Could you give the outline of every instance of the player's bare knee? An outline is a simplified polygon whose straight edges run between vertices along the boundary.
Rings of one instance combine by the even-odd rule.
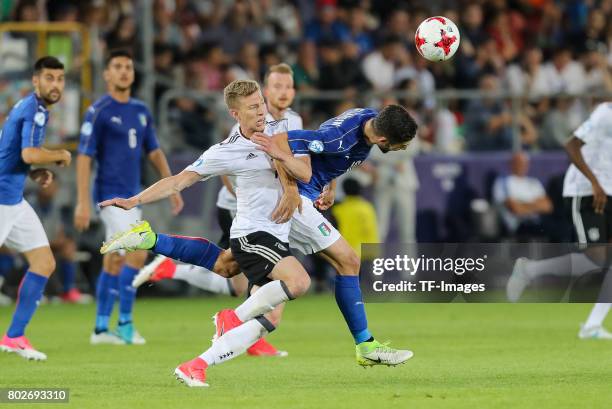
[[[56,267],[56,261],[52,253],[50,251],[48,255],[42,255],[36,258],[30,265],[29,269],[34,272],[40,275],[45,275],[43,276],[49,277],[55,271]]]
[[[340,275],[355,276],[359,275],[360,267],[360,258],[352,248],[346,251],[338,261],[340,266],[339,273]]]
[[[287,280],[283,280],[290,294],[290,297],[295,299],[305,294],[308,290],[310,286],[310,278],[307,273],[304,272],[303,274],[296,275]]]

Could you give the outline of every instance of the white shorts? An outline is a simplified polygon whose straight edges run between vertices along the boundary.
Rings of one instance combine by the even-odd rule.
[[[311,200],[301,195],[302,201],[302,213],[296,210],[291,221],[291,229],[289,237],[289,241],[290,247],[298,250],[305,255],[317,253],[329,247],[337,241],[341,236],[337,230],[314,206]]]
[[[0,246],[4,244],[8,247],[22,253],[37,248],[49,246],[49,242],[41,222],[36,213],[25,199],[15,205],[0,205]]]
[[[142,220],[142,210],[139,208],[133,208],[129,210],[125,210],[114,206],[104,207],[100,212],[100,218],[104,224],[105,228],[105,240],[109,240],[113,236],[118,233],[125,231],[131,228],[131,225],[136,223]]]

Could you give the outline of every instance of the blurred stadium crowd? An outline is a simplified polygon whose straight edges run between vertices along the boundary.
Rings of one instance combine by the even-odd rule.
[[[590,106],[571,97],[594,91],[612,91],[610,68],[612,61],[612,1],[581,0],[563,1],[543,0],[417,1],[333,0],[154,0],[154,66],[158,79],[155,91],[156,101],[170,87],[202,91],[219,91],[234,78],[249,78],[260,80],[268,67],[283,61],[292,64],[298,95],[308,95],[308,102],[298,106],[307,123],[315,127],[320,120],[354,105],[379,105],[389,101],[393,92],[409,92],[399,101],[415,111],[421,124],[420,136],[425,144],[443,152],[512,149],[513,125],[519,129],[521,145],[527,149],[558,149],[568,134],[585,116]],[[79,21],[96,31],[98,44],[93,49],[128,48],[141,57],[139,2],[127,0],[3,0],[2,16],[4,21]],[[459,25],[462,38],[460,53],[448,64],[430,63],[419,57],[414,47],[414,33],[418,24],[429,15],[446,15]],[[174,103],[187,146],[206,148],[226,131],[223,127],[208,134],[193,130],[214,129],[214,109],[180,97]],[[511,106],[507,100],[458,99],[436,100],[434,91],[478,89],[485,93],[497,92],[522,96],[515,124],[510,114]],[[342,90],[341,97],[320,100],[312,93]],[[78,71],[80,61],[69,65]],[[371,89],[376,94],[363,94]]]
[[[315,128],[325,119],[355,106],[379,106],[398,101],[413,112],[419,123],[419,141],[405,155],[391,158],[376,154],[355,176],[364,185],[372,184],[365,195],[374,202],[373,210],[361,201],[361,187],[348,183],[349,205],[332,210],[337,220],[378,217],[365,231],[347,234],[364,236],[363,241],[389,240],[416,241],[495,239],[521,234],[543,240],[571,240],[571,226],[563,213],[559,186],[562,170],[544,186],[540,180],[552,174],[540,171],[537,179],[529,177],[529,157],[515,155],[510,163],[510,151],[558,151],[600,98],[612,92],[612,0],[483,0],[477,1],[431,0],[427,1],[333,0],[153,0],[154,67],[145,66],[141,33],[143,1],[127,0],[0,0],[0,19],[4,22],[81,22],[93,32],[92,50],[102,56],[107,49],[122,48],[132,50],[137,62],[136,96],[141,91],[145,72],[155,73],[154,106],[162,146],[169,151],[189,158],[225,137],[232,124],[223,107],[219,92],[234,79],[249,78],[261,81],[268,67],[285,61],[293,67],[297,98],[293,108],[303,116],[305,128]],[[431,170],[445,195],[443,204],[428,183],[419,185],[413,159],[425,152],[465,155],[477,151],[507,151],[495,173],[485,174],[478,193],[466,187],[455,168],[432,163]],[[431,15],[444,15],[457,23],[461,33],[461,45],[456,57],[445,63],[429,63],[418,55],[414,46],[414,33],[419,23]],[[61,260],[79,260],[71,229],[73,182],[69,174],[62,181],[63,188],[30,200],[40,203],[40,217],[62,222],[57,247]],[[533,213],[518,215],[503,207],[508,198],[495,175],[513,176],[519,193],[533,202]],[[4,71],[0,77],[0,124],[18,94],[29,90],[28,72],[17,82]],[[473,200],[481,197],[503,208],[497,214],[502,226],[489,233],[486,221],[488,208],[476,207],[481,226],[473,223]],[[80,236],[77,246],[93,255],[102,236]],[[77,78],[83,64],[74,49],[67,65],[72,78]],[[0,33],[3,49],[8,50],[11,41],[28,37],[21,33]],[[440,215],[417,206],[417,197],[445,209]],[[165,107],[162,96],[171,89],[190,90],[175,97]],[[81,265],[91,276],[97,273],[96,265]],[[0,270],[10,263],[0,254]],[[194,99],[193,92],[213,97]],[[215,186],[205,192],[216,197]],[[67,130],[68,140],[79,136]],[[167,108],[169,124],[161,114]]]

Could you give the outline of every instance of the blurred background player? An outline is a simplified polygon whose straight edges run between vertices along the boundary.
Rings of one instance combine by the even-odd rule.
[[[362,196],[362,187],[358,180],[349,177],[342,182],[342,186],[345,196],[341,203],[339,203],[332,207],[332,213],[338,224],[339,231],[349,244],[362,260],[370,260],[370,255],[362,255],[361,246],[364,243],[379,243],[379,240],[376,211],[373,205]]]
[[[598,243],[605,244],[612,242],[612,205],[609,198],[612,193],[612,157],[608,154],[612,148],[612,102],[606,102],[598,105],[587,120],[575,130],[573,136],[565,145],[572,163],[564,178],[563,194],[571,208],[571,215],[578,241],[582,245],[591,245],[583,252],[577,252],[558,257],[540,260],[518,259],[514,267],[513,273],[507,285],[508,298],[512,301],[518,300],[526,286],[534,279],[545,274],[566,275],[576,278],[588,273],[602,270],[610,275],[610,259],[608,246],[594,246]],[[612,340],[612,334],[602,326],[612,304],[609,290],[603,283],[599,299],[606,302],[597,302],[577,335],[582,339],[605,339]]]
[[[71,220],[66,219],[72,219],[72,208],[67,203],[61,203],[60,194],[60,179],[56,176],[47,188],[38,188],[34,193],[27,196],[30,203],[39,216],[50,241],[50,246],[57,261],[58,273],[53,276],[49,287],[55,287],[55,293],[60,295],[62,302],[74,304],[86,304],[91,303],[93,299],[91,295],[82,293],[76,286],[77,276],[77,263],[76,259],[77,247],[73,232]]]
[[[246,277],[242,274],[227,279],[201,267],[185,264],[176,265],[173,260],[161,255],[140,271],[134,282],[136,287],[148,280],[156,282],[162,279],[176,279],[185,281],[194,286],[210,292],[229,295],[241,296],[246,292],[248,284]],[[263,93],[266,99],[267,112],[265,117],[267,124],[285,120],[288,130],[302,129],[302,117],[290,108],[295,96],[295,91],[293,77],[293,71],[289,65],[282,63],[270,67],[265,77]],[[222,230],[222,238],[216,243],[222,248],[229,248],[229,241],[231,224],[236,212],[236,195],[233,187],[234,182],[232,177],[221,175],[223,185],[219,192],[217,200],[217,207],[218,223]],[[286,356],[287,352],[278,350],[262,338],[247,350],[248,355],[261,356]],[[237,122],[232,128],[228,137],[239,134],[239,125]],[[280,305],[274,313],[276,321],[280,321],[283,305]]]
[[[55,269],[55,260],[43,227],[36,213],[23,197],[24,187],[27,175],[44,187],[48,187],[54,176],[48,169],[30,170],[31,165],[56,164],[60,166],[68,166],[71,161],[71,154],[65,150],[49,150],[42,147],[49,118],[48,107],[58,102],[61,98],[65,83],[63,64],[56,57],[47,56],[40,59],[35,63],[32,81],[35,91],[17,102],[9,114],[0,134],[0,244],[24,254],[29,266],[27,271],[20,285],[17,304],[10,326],[0,342],[0,351],[13,352],[27,359],[38,360],[47,360],[47,355],[34,349],[24,334],[26,328],[38,305],[49,277]]]
[[[81,128],[81,137],[77,162],[77,205],[75,211],[75,226],[80,232],[89,228],[91,204],[90,175],[93,160],[97,165],[93,193],[95,203],[114,197],[130,197],[140,190],[143,151],[163,179],[171,174],[165,155],[158,146],[152,116],[144,103],[131,97],[131,88],[135,76],[132,55],[124,50],[113,50],[107,56],[104,76],[108,93],[95,102],[88,110]],[[132,280],[145,261],[147,252],[134,252],[125,256],[115,253],[104,255],[103,270],[98,278],[96,291],[97,309],[95,328],[90,340],[92,344],[110,343],[115,344],[143,344],[146,340],[134,329],[132,312],[137,290],[132,285]],[[107,239],[143,218],[140,207],[127,211],[112,207],[101,210],[100,217],[105,226]],[[109,321],[117,293],[119,297],[119,318],[116,333],[109,332]],[[183,203],[179,193],[171,196],[172,210],[175,215],[182,209]]]

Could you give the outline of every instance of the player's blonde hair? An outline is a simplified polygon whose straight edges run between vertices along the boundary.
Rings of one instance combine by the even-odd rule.
[[[294,74],[292,69],[288,64],[284,63],[279,63],[281,64],[274,65],[269,68],[265,75],[264,80],[264,85],[267,85],[267,83],[269,76],[273,73],[290,74],[293,78],[293,74]]]
[[[239,98],[248,96],[256,92],[260,92],[260,88],[258,83],[253,80],[234,80],[228,85],[224,88],[224,100],[229,109],[238,109],[238,100]]]

